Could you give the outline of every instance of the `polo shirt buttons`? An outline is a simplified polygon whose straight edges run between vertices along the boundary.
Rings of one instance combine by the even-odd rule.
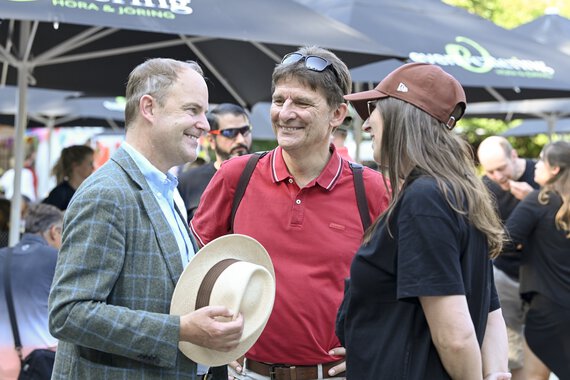
[[[299,199],[298,199],[294,202],[298,205],[301,204],[301,200]]]
[[[288,181],[289,183],[293,183],[294,182],[292,178],[289,178]]]

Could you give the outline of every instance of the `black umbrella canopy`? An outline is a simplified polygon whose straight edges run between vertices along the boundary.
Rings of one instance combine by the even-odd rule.
[[[466,89],[468,101],[517,100],[532,98],[568,97],[570,89],[570,72],[567,68],[569,61],[565,55],[521,37],[463,9],[447,5],[437,0],[297,0],[362,32],[366,35],[408,57],[408,61],[433,63],[438,64],[459,80]],[[389,64],[371,64],[353,71],[353,80],[361,82],[378,82],[400,62]]]
[[[121,129],[124,125],[124,110],[125,102],[123,97],[83,97],[80,92],[35,88],[29,88],[27,100],[28,127],[43,126],[108,126],[114,129]],[[0,87],[0,124],[13,125],[18,109],[17,99],[18,88],[13,86]]]
[[[566,54],[570,55],[570,19],[556,14],[547,14],[511,30],[522,35],[530,38],[547,46],[556,48]]]
[[[2,14],[5,18],[0,25],[0,39],[5,45],[0,48],[0,59],[14,67],[25,61],[31,69],[31,84],[47,88],[80,90],[91,95],[112,96],[123,94],[128,74],[137,64],[151,57],[168,57],[186,60],[196,60],[203,66],[210,81],[210,100],[214,103],[233,101],[247,107],[270,98],[270,79],[273,68],[283,55],[305,44],[315,44],[334,50],[350,67],[380,59],[397,56],[394,52],[341,23],[321,15],[310,9],[292,1],[270,0],[244,0],[236,1],[214,0],[160,0],[139,1],[119,0],[104,2],[95,0],[73,1],[36,0],[32,2],[5,2],[2,6]],[[16,70],[9,69],[6,82],[16,84]],[[31,47],[28,56],[19,41],[28,41],[28,32]],[[31,29],[21,28],[22,20],[33,20]]]

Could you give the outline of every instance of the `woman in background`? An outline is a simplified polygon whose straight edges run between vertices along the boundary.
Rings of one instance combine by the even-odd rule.
[[[51,204],[62,210],[66,210],[69,203],[76,190],[81,184],[94,170],[94,150],[86,145],[74,145],[63,149],[60,157],[53,168],[52,173],[56,178],[58,184],[49,194],[47,198],[43,200],[43,203]]]
[[[512,241],[511,249],[522,249],[522,257],[520,273],[520,294],[530,304],[525,323],[525,336],[528,349],[534,354],[562,380],[570,380],[570,150],[570,142],[558,141],[545,146],[535,167],[535,182],[541,185],[541,189],[533,191],[519,203],[507,221],[506,226]]]

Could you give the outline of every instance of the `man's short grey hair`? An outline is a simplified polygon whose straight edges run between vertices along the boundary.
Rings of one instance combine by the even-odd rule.
[[[25,216],[25,231],[28,233],[43,233],[49,230],[54,225],[61,225],[63,222],[63,218],[64,214],[62,210],[52,205],[41,203],[29,206],[28,210]]]
[[[186,69],[190,69],[195,71],[204,78],[204,72],[198,63],[194,61],[183,61],[167,58],[152,58],[134,68],[129,77],[126,90],[125,128],[129,127],[131,123],[135,120],[139,111],[139,101],[142,96],[146,94],[152,95],[155,98],[159,105],[163,106],[170,87],[175,83],[178,78],[179,73]]]

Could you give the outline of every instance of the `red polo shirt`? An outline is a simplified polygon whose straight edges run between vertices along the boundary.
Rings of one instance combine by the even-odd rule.
[[[276,276],[276,297],[273,312],[261,336],[246,356],[257,361],[298,365],[308,365],[331,362],[335,359],[328,354],[329,350],[340,345],[334,331],[336,313],[343,296],[344,279],[349,276],[349,266],[361,242],[363,231],[357,205],[351,170],[347,162],[343,161],[331,145],[332,157],[319,176],[301,190],[287,170],[280,146],[259,160],[235,217],[234,232],[254,237],[268,250],[274,264]],[[236,185],[249,156],[241,156],[226,161],[216,173],[202,196],[198,209],[191,223],[191,229],[202,245],[218,237],[229,233],[229,221]],[[375,220],[388,204],[388,197],[380,173],[366,167],[363,174],[371,219]]]

